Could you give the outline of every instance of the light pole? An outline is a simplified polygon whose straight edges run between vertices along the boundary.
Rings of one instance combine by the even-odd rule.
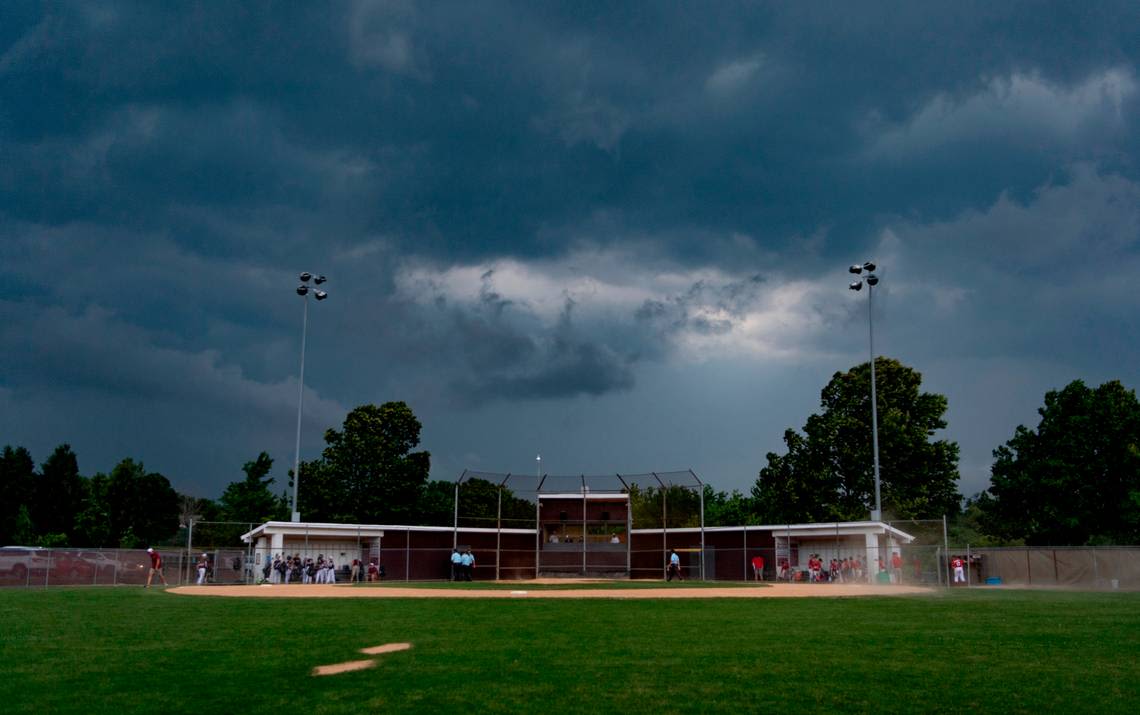
[[[851,290],[860,291],[865,281],[868,287],[869,341],[870,349],[871,387],[872,431],[874,470],[875,508],[872,512],[871,521],[880,521],[882,516],[881,505],[881,494],[880,471],[877,420],[877,402],[875,356],[873,336],[873,287],[878,284],[879,278],[872,272],[876,270],[876,264],[869,261],[861,265],[851,265],[848,272],[859,276],[866,270],[866,277],[856,280],[848,285]]]
[[[301,283],[296,289],[296,293],[304,299],[300,368],[298,408],[293,479],[292,522],[300,522],[300,515],[298,499],[299,473],[299,458],[302,417],[305,352],[307,332],[308,297],[310,290],[308,283],[311,279],[315,285],[320,285],[326,282],[327,278],[323,275],[314,276],[308,272],[304,272],[299,275]],[[322,301],[328,297],[327,291],[313,288],[312,292],[316,301]]]
[[[542,459],[540,454],[536,457],[537,467],[537,476],[540,480],[542,475],[541,462]]]

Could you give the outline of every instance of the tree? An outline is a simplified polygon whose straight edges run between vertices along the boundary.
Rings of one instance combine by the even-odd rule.
[[[168,538],[177,531],[179,520],[179,498],[166,477],[160,474],[147,472],[143,464],[128,458],[118,463],[113,469],[107,481],[106,496],[110,540],[125,546],[136,546],[159,542]]]
[[[768,453],[768,465],[762,469],[752,491],[759,521],[769,523],[864,520],[874,504],[874,487],[870,395],[870,363],[861,364],[846,372],[836,373],[821,393],[821,413],[810,415],[801,434],[790,428],[784,434],[787,454]],[[958,444],[931,438],[947,425],[943,418],[948,403],[944,396],[920,391],[921,375],[915,370],[887,357],[876,358],[882,503],[885,518],[912,519],[931,518],[958,511],[961,497],[956,488]]]
[[[346,417],[341,431],[330,429],[325,432],[326,447],[320,460],[302,464],[298,498],[308,519],[365,523],[409,523],[414,521],[430,468],[430,454],[425,451],[411,452],[419,443],[422,426],[405,402],[389,402],[380,406],[366,405],[355,408]]]
[[[0,544],[27,544],[32,538],[30,512],[29,505],[32,499],[35,476],[35,467],[33,459],[27,449],[20,447],[5,446],[0,456],[0,527]]]
[[[643,528],[662,528],[662,517],[667,516],[666,528],[700,527],[700,496],[695,490],[678,485],[672,485],[663,489],[658,487],[642,488],[632,484],[629,491],[631,516],[634,529]]]
[[[417,525],[449,526],[453,524],[454,518],[454,492],[455,486],[453,482],[431,480],[426,485],[420,497],[420,503],[417,512]]]
[[[39,475],[35,482],[35,491],[32,512],[32,517],[40,536],[55,535],[65,535],[66,541],[72,541],[76,534],[76,519],[83,507],[86,496],[86,482],[80,475],[76,455],[67,443],[57,447],[43,464]],[[58,536],[54,536],[52,541],[58,543]]]
[[[715,492],[710,485],[704,485],[704,513],[706,526],[733,526],[759,523],[755,520],[753,499],[734,489],[731,494],[723,492]]]
[[[1038,412],[1041,418],[1036,431],[1019,424],[1012,439],[995,450],[988,497],[981,500],[982,522],[987,532],[1003,539],[1024,539],[1026,543],[1041,545],[1128,544],[1140,541],[1140,407],[1134,391],[1126,389],[1119,381],[1110,381],[1092,390],[1078,379],[1061,390],[1048,392]]]
[[[118,536],[112,537],[110,511],[108,503],[108,494],[109,476],[99,473],[87,480],[86,496],[82,508],[76,518],[76,543],[86,546],[104,547],[118,544]]]
[[[268,476],[273,464],[273,459],[265,452],[261,452],[255,460],[245,463],[242,468],[246,477],[242,480],[229,484],[220,498],[221,516],[224,520],[259,524],[271,520],[283,520],[288,518],[288,506],[269,489],[275,480]]]
[[[536,516],[534,503],[515,496],[512,490],[504,487],[500,489],[499,485],[480,478],[471,478],[462,482],[459,487],[459,508],[458,513],[459,527],[495,528],[500,525],[499,516],[502,528],[534,528]]]

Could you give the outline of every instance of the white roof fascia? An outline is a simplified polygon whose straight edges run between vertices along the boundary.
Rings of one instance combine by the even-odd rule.
[[[620,492],[601,492],[592,491],[588,492],[552,493],[539,493],[539,500],[550,499],[570,499],[581,500],[584,496],[586,500],[605,500],[628,501],[630,495]]]
[[[241,539],[247,543],[260,536],[280,533],[289,536],[348,536],[358,535],[370,537],[384,537],[384,531],[445,532],[449,533],[455,531],[454,527],[432,526],[385,525],[371,525],[289,522],[272,521],[265,523],[242,535]],[[535,529],[505,528],[501,529],[485,527],[459,527],[459,532],[474,533],[535,534]]]

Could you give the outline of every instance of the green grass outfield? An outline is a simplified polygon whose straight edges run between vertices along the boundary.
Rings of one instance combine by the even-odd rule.
[[[484,600],[410,599],[240,599],[191,597],[138,588],[0,590],[0,664],[5,692],[0,709],[6,713],[193,713],[508,712],[540,713],[785,712],[956,712],[1095,713],[1140,712],[1140,594],[989,590],[958,591],[927,596],[788,599],[594,600],[529,598]],[[361,658],[358,648],[405,641],[415,644],[411,651],[382,655],[375,669],[320,678],[308,675],[314,666]]]

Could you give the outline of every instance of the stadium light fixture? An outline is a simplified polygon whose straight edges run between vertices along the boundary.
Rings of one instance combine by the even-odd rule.
[[[307,333],[308,296],[311,291],[317,301],[323,301],[329,296],[325,290],[310,289],[308,284],[311,279],[316,286],[327,282],[327,277],[318,274],[314,279],[314,274],[306,271],[298,275],[301,283],[296,289],[296,293],[303,298],[303,322],[301,346],[298,407],[295,449],[295,458],[293,474],[292,522],[300,522],[300,513],[298,499],[298,491],[300,475],[299,462],[300,441],[303,407],[305,353]]]
[[[849,289],[859,292],[865,282],[868,290],[869,339],[870,351],[871,385],[872,431],[875,499],[875,507],[871,514],[871,521],[880,521],[882,517],[881,502],[881,488],[877,420],[877,399],[875,354],[873,336],[873,287],[878,285],[880,279],[872,272],[878,267],[874,262],[868,261],[863,264],[850,266],[849,272],[856,275],[861,275],[866,271],[866,276],[849,284]]]

